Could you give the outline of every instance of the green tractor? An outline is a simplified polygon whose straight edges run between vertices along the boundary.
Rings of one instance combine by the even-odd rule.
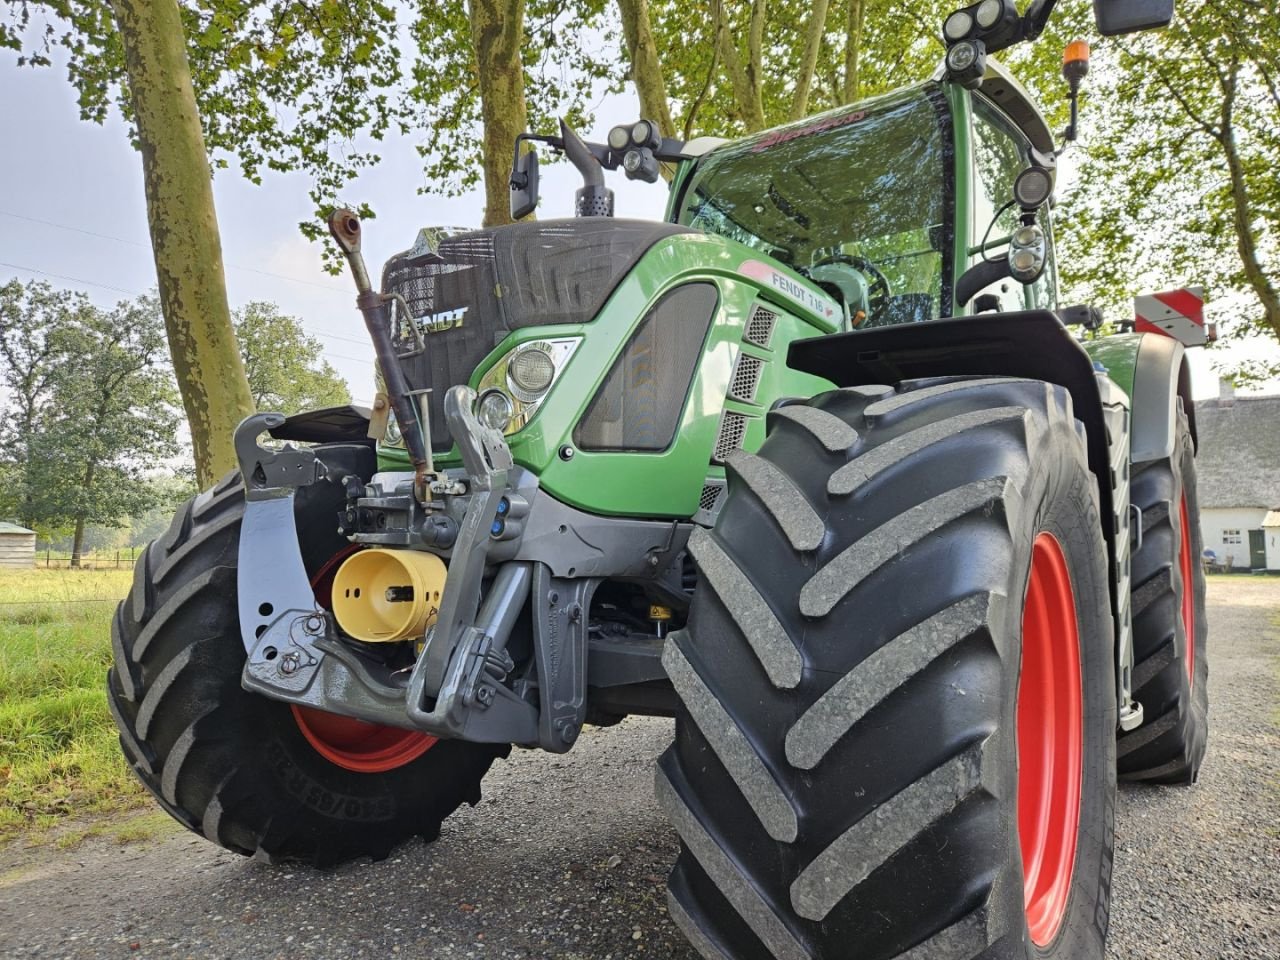
[[[946,62],[932,81],[733,142],[666,140],[646,121],[614,128],[604,144],[523,134],[515,148],[511,208],[519,218],[538,203],[537,149],[561,151],[583,174],[574,217],[464,232],[430,231],[386,265],[376,291],[360,254],[360,221],[339,210],[329,225],[350,263],[382,376],[374,408],[251,416],[235,436],[241,470],[186,504],[144,557],[114,622],[109,694],[126,758],[159,803],[188,828],[235,852],[322,865],[387,853],[412,835],[430,839],[512,745],[568,752],[586,724],[609,725],[632,713],[675,717],[676,738],[656,769],[656,795],[683,843],[669,883],[670,915],[704,958],[1102,958],[1108,923],[1116,778],[1192,783],[1206,742],[1206,631],[1194,471],[1195,425],[1183,342],[1154,331],[1083,339],[1098,312],[1058,304],[1050,202],[1059,147],[1025,90],[987,55],[1041,33],[1054,1],[982,0],[945,20]],[[657,183],[662,163],[674,167],[663,221],[615,219],[604,170]],[[1099,28],[1107,34],[1167,24],[1172,0],[1096,0]],[[1074,44],[1065,69],[1074,100],[1087,53]]]

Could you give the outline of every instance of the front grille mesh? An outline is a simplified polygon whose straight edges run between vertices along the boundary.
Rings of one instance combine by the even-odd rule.
[[[748,417],[736,412],[725,410],[722,417],[712,459],[714,463],[721,464],[732,451],[741,447],[747,429]]]
[[[774,329],[778,318],[777,314],[757,304],[753,309],[748,320],[744,337],[746,342],[765,348],[769,347]]]
[[[763,365],[761,359],[744,354],[740,354],[736,364],[728,394],[733,399],[747,403],[754,403]]]

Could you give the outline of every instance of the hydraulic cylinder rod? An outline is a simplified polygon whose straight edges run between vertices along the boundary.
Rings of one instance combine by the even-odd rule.
[[[429,445],[429,423],[414,402],[391,338],[390,298],[373,290],[361,250],[361,223],[356,214],[348,208],[339,208],[331,214],[328,225],[331,233],[349,263],[358,292],[357,305],[363,315],[387,389],[389,401],[400,425],[406,448],[415,470],[415,493],[421,502],[427,499],[427,483],[432,467]]]

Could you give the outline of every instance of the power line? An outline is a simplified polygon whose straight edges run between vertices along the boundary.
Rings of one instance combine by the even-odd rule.
[[[137,292],[84,279],[37,269],[22,265],[4,262],[0,261],[0,266],[66,281],[110,290],[130,296],[141,296]]]
[[[150,244],[134,240],[96,232],[70,225],[6,211],[0,209],[0,215],[29,222],[77,233],[88,236],[142,248],[150,248]],[[224,263],[229,268],[315,287],[337,294],[346,294],[348,290],[327,284],[231,263]]]
[[[109,290],[133,297],[142,296],[139,292],[77,277],[52,272],[14,263],[0,261],[0,266],[74,283]],[[369,345],[368,341],[320,331],[307,331],[315,336],[334,339],[360,345]],[[322,351],[323,356],[332,358],[372,364],[372,359],[347,356],[326,351]]]

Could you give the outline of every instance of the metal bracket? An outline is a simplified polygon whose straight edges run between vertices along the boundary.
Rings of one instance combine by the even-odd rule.
[[[257,441],[258,436],[283,425],[287,418],[281,413],[257,413],[246,418],[236,427],[233,442],[248,501],[290,497],[298,487],[310,484],[324,477],[324,468],[311,449],[294,447],[290,443],[277,450],[262,448]]]
[[[534,567],[532,602],[535,652],[540,703],[538,738],[540,746],[551,752],[566,752],[578,738],[586,711],[588,614],[591,597],[602,578],[556,578],[544,563]]]
[[[242,641],[248,656],[244,673],[271,686],[296,693],[310,686],[323,655],[313,644],[328,631],[326,615],[317,605],[301,556],[294,514],[294,496],[297,488],[314,482],[324,476],[324,467],[312,450],[286,446],[279,451],[259,447],[256,437],[285,421],[282,414],[270,413],[250,415],[235,429],[234,444],[245,488],[246,502],[238,548],[237,599]]]

